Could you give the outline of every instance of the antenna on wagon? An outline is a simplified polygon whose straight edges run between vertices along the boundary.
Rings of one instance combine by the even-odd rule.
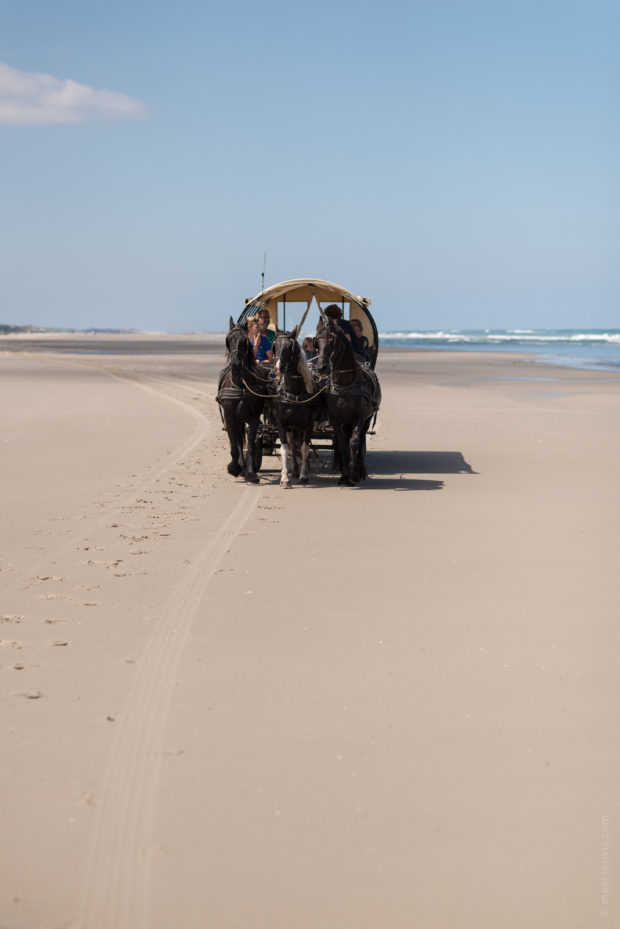
[[[264,292],[265,275],[266,267],[267,256],[267,252],[265,250],[264,255],[264,262],[263,271],[261,277],[262,278],[261,293]]]

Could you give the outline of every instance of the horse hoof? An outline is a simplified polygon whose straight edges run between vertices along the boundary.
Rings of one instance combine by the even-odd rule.
[[[242,469],[238,464],[234,462],[230,462],[227,467],[227,471],[231,476],[236,477],[241,473]]]
[[[351,480],[343,475],[340,479],[338,483],[338,486],[353,486],[353,484]]]
[[[283,489],[291,489],[292,484],[288,481],[282,481],[281,480],[280,485]]]
[[[308,484],[309,480],[306,476],[305,478],[300,478],[299,483],[304,486]]]
[[[258,484],[260,483],[260,480],[258,476],[254,474],[255,475],[246,475],[245,479],[247,483]]]

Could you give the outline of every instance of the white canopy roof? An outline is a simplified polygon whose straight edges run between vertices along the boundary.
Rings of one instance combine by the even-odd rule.
[[[287,302],[304,302],[308,304],[315,298],[318,303],[340,302],[344,301],[355,304],[364,309],[371,305],[371,299],[355,295],[339,285],[331,282],[315,279],[296,279],[275,284],[251,298],[247,298],[245,303],[255,306],[266,306],[271,303],[281,301],[285,298]]]

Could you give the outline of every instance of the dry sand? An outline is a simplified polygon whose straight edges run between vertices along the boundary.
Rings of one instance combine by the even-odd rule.
[[[227,448],[213,396],[223,349],[208,340],[112,339],[99,343],[26,340],[0,343],[2,531],[0,535],[0,797],[0,926],[4,929],[411,929],[579,929],[618,924],[620,853],[613,841],[619,816],[618,557],[620,383],[614,375],[539,366],[517,356],[383,351],[378,368],[385,396],[376,435],[369,440],[369,481],[360,489],[340,488],[326,469],[306,488],[280,490],[278,459],[266,457],[260,487],[248,487],[226,475]]]

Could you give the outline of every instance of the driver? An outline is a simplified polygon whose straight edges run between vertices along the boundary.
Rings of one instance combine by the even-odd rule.
[[[324,311],[327,316],[338,323],[339,328],[343,331],[346,337],[352,345],[353,351],[357,359],[363,361],[365,357],[364,350],[364,346],[350,322],[342,318],[342,310],[335,304],[330,304]]]

